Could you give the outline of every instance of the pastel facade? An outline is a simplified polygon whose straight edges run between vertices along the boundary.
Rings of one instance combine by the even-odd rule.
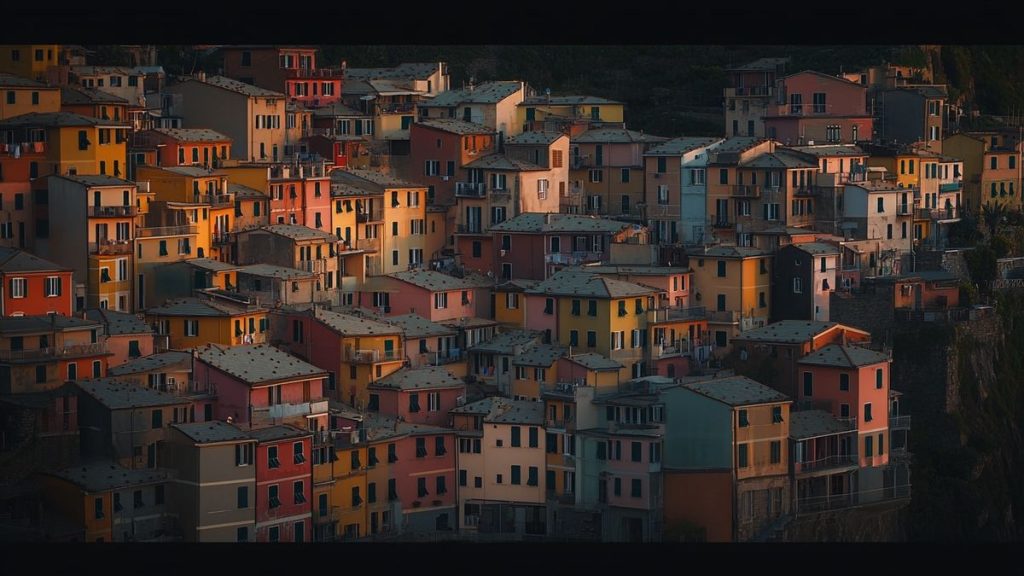
[[[168,347],[177,350],[191,349],[210,344],[230,346],[265,342],[269,329],[267,308],[252,304],[208,297],[190,297],[166,301],[165,305],[146,309],[146,320],[157,325],[159,334],[168,338]]]
[[[73,293],[73,271],[63,266],[37,257],[21,250],[5,248],[0,248],[0,316],[27,316],[55,313],[69,317],[74,310]]]
[[[643,217],[676,220],[679,214],[678,200],[673,206],[659,202],[652,203],[645,195],[645,165],[644,154],[651,148],[665,142],[665,138],[619,128],[593,128],[571,139],[570,186],[569,192],[577,198],[577,202],[562,202],[571,206],[569,212],[639,220]]]
[[[742,332],[767,325],[771,314],[772,288],[771,282],[773,258],[769,253],[752,248],[720,246],[704,250],[693,250],[689,252],[690,266],[693,271],[693,301],[708,309],[708,329],[716,347],[716,354],[724,354],[729,350],[730,342]]]
[[[812,71],[805,71],[783,77],[776,88],[778,96],[763,118],[767,137],[779,140],[787,145],[799,145],[825,142],[834,143],[855,143],[860,140],[870,139],[873,134],[873,119],[867,110],[866,87],[839,77],[834,77]]]
[[[60,89],[31,79],[0,72],[0,90],[5,95],[0,103],[0,120],[34,112],[59,112],[61,107],[60,102]]]
[[[0,318],[0,393],[5,395],[47,392],[60,388],[66,381],[82,378],[100,378],[106,375],[108,353],[101,323],[74,317],[48,314],[39,316],[9,317]]]
[[[709,238],[707,208],[707,188],[709,152],[724,140],[718,138],[675,138],[649,148],[644,155],[645,204],[655,208],[647,223],[653,230],[657,230],[657,239],[663,242],[681,241],[688,244],[701,244]]]

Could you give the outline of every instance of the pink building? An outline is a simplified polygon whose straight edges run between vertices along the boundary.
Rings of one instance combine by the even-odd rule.
[[[403,333],[405,345],[405,357],[411,367],[416,368],[428,366],[448,366],[449,371],[458,369],[456,363],[465,358],[458,344],[458,332],[455,328],[432,322],[417,314],[404,315],[382,317],[381,321],[400,328]]]
[[[460,398],[464,400],[466,390],[464,382],[454,376],[443,367],[408,368],[397,371],[369,385],[369,403],[367,409],[389,417],[394,417],[407,422],[435,426],[445,426],[448,419],[448,412],[456,407]]]
[[[195,383],[202,387],[211,387],[217,397],[215,418],[222,421],[231,418],[233,422],[253,426],[292,423],[304,429],[326,429],[328,424],[327,403],[323,388],[327,372],[274,347],[266,345],[237,346],[228,348],[211,344],[199,351],[193,369]]]
[[[558,312],[557,299],[542,292],[533,293],[528,290],[523,294],[525,302],[524,321],[523,328],[553,334],[558,334]]]
[[[460,278],[435,271],[419,269],[394,273],[388,276],[375,278],[359,295],[359,306],[378,309],[383,294],[387,294],[388,305],[383,314],[417,314],[435,322],[480,316],[490,316],[489,292],[494,283],[485,277],[470,275]]]
[[[158,336],[152,327],[134,314],[125,313],[107,309],[90,309],[85,312],[86,318],[103,323],[107,338],[106,342],[108,351],[112,354],[108,359],[108,368],[113,368],[131,360],[153,354],[156,347],[156,340],[160,339],[166,348],[166,336]]]
[[[807,404],[826,410],[839,419],[853,419],[858,434],[857,445],[849,453],[858,455],[860,467],[880,467],[888,463],[888,416],[891,360],[890,355],[856,346],[832,344],[824,347],[799,360],[800,382],[797,392],[798,405]]]
[[[803,145],[831,143],[854,143],[872,138],[873,120],[867,110],[866,87],[839,77],[835,77],[813,71],[804,71],[782,78],[776,87],[777,99],[768,107],[764,117],[764,124],[767,136],[788,145]]]
[[[456,191],[471,187],[468,183],[468,172],[465,165],[484,155],[491,153],[495,146],[495,130],[486,126],[455,119],[422,119],[410,125],[411,167],[409,173],[402,176],[410,180],[428,186],[428,202],[445,205],[453,204]]]
[[[293,224],[330,232],[331,185],[329,174],[322,163],[296,166],[271,166],[269,186],[271,195],[269,220],[271,224]]]

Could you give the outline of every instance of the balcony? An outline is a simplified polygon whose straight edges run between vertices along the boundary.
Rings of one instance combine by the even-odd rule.
[[[573,266],[589,262],[601,262],[604,256],[604,252],[584,251],[575,251],[571,252],[564,252],[545,254],[545,262],[549,264],[568,265]]]
[[[356,215],[356,220],[358,223],[375,222],[379,222],[383,221],[383,208],[374,208],[367,212],[358,212]]]
[[[963,187],[962,182],[953,182],[955,183],[939,184],[939,193],[952,193],[961,192]]]
[[[761,194],[761,187],[754,185],[733,185],[732,188],[731,196],[735,197],[750,198],[758,198]]]
[[[437,352],[429,351],[424,353],[427,357],[427,365],[434,366],[440,366],[455,363],[463,360],[464,356],[460,350],[449,349],[451,350]]]
[[[88,215],[92,217],[117,217],[121,218],[137,216],[139,212],[136,206],[127,205],[127,206],[89,206]]]
[[[726,219],[718,218],[711,220],[711,227],[721,229],[732,228],[733,224]]]
[[[328,410],[328,400],[321,398],[309,401],[310,402],[277,404],[271,406],[257,407],[251,407],[254,422],[262,422],[268,419],[273,420],[278,420],[295,417],[302,417],[312,415],[326,414]]]
[[[710,311],[707,316],[709,322],[721,324],[723,323],[730,324],[739,324],[740,318],[740,314],[736,311],[727,310],[723,311]]]
[[[297,269],[311,273],[321,274],[327,272],[327,259],[315,259],[311,260],[304,260],[298,261]]]
[[[17,158],[22,156],[35,155],[40,155],[45,153],[47,148],[46,142],[24,142],[12,144],[0,143],[0,154],[7,155]]]
[[[738,87],[726,88],[726,97],[743,96],[759,96],[763,97],[768,96],[772,96],[774,91],[774,86],[736,86]]]
[[[106,255],[127,255],[133,253],[133,244],[131,240],[104,240],[102,241],[89,243],[89,251],[91,254]]]
[[[230,234],[225,232],[219,232],[215,231],[213,235],[211,236],[211,240],[214,245],[220,245],[229,244],[232,240]]]
[[[378,105],[376,109],[378,115],[412,114],[416,108],[415,103],[407,102],[401,103],[391,103]]]
[[[456,197],[477,198],[483,198],[486,194],[486,184],[482,183],[466,182],[457,182],[456,184],[455,193]]]
[[[489,234],[484,229],[482,223],[476,222],[472,222],[468,224],[457,224],[456,229],[456,234]]]
[[[107,351],[105,343],[93,343],[89,344],[72,344],[61,347],[51,347],[29,350],[0,350],[0,361],[26,361],[89,356],[104,355]]]
[[[283,69],[285,74],[285,79],[331,79],[335,78],[340,79],[344,78],[342,69],[318,68],[306,68],[287,68]]]
[[[890,431],[899,430],[910,430],[911,426],[911,415],[904,415],[902,416],[889,416],[888,422]]]
[[[233,206],[235,199],[233,194],[215,194],[211,195],[207,194],[208,195],[202,195],[194,196],[196,203],[208,204],[212,207],[218,207]]]
[[[663,359],[683,356],[691,353],[693,348],[692,343],[688,340],[678,340],[674,342],[660,343],[653,344],[652,353],[652,358],[657,359]]]
[[[811,185],[807,185],[801,186],[792,189],[792,195],[799,197],[810,197],[819,196],[822,191],[822,187]]]
[[[648,322],[686,321],[691,320],[699,320],[707,317],[706,307],[700,306],[699,307],[677,308],[673,307],[653,309],[648,310]]]
[[[193,225],[181,225],[177,226],[136,228],[136,238],[142,238],[197,234],[197,226]]]
[[[797,462],[793,462],[794,474],[804,474],[829,470],[834,470],[854,467],[855,468],[859,466],[858,458],[856,454],[846,454],[842,455],[834,455],[811,461]]]
[[[916,220],[932,220],[936,221],[957,220],[960,218],[959,210],[956,206],[947,209],[939,208],[918,208],[914,210]]]
[[[361,238],[356,240],[356,249],[365,251],[374,252],[378,251],[380,248],[380,238],[375,237],[373,238]]]
[[[552,385],[548,384],[540,384],[540,391],[542,395],[553,396],[564,399],[575,399],[576,388],[581,385],[570,382],[559,382]]]
[[[575,417],[555,419],[548,417],[546,420],[546,428],[550,430],[551,428],[562,430],[566,430],[567,432],[571,432],[575,430]]]
[[[343,361],[354,364],[373,364],[383,362],[400,361],[403,359],[398,352],[394,350],[360,349],[346,348],[343,358]]]
[[[897,204],[896,211],[897,215],[910,215],[912,212],[912,204]]]

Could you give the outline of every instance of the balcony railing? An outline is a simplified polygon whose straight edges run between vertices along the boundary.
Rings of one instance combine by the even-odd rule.
[[[717,218],[712,220],[712,224],[711,224],[713,228],[730,228],[734,225],[727,219]]]
[[[464,357],[461,350],[451,350],[437,352],[429,351],[424,353],[427,358],[427,364],[433,366],[438,366],[445,365],[461,361]]]
[[[900,485],[843,494],[804,497],[795,499],[794,514],[799,515],[834,510],[869,504],[902,500],[911,498],[911,484]]]
[[[303,68],[285,68],[284,70],[286,79],[306,79],[329,78],[336,78],[341,79],[343,76],[343,72],[341,69],[319,68]]]
[[[473,222],[468,224],[457,224],[456,229],[456,233],[463,234],[481,234],[485,233],[484,227],[481,223],[477,222]]]
[[[753,198],[760,197],[761,193],[761,187],[754,185],[732,185],[732,196],[737,197]]]
[[[327,269],[327,259],[314,259],[312,260],[303,260],[298,262],[298,269],[306,272],[315,273],[324,273]]]
[[[359,364],[369,364],[392,361],[397,361],[402,359],[398,352],[394,350],[358,349],[346,348],[343,360],[350,363]]]
[[[911,415],[903,415],[901,416],[889,416],[888,424],[890,430],[909,430],[911,427]]]
[[[915,209],[915,218],[922,220],[954,220],[959,218],[959,210],[955,206],[947,209],[943,208],[919,208]]]
[[[803,196],[803,197],[820,195],[822,191],[822,188],[817,186],[811,185],[807,185],[803,186],[799,186],[792,189],[793,196]]]
[[[380,248],[380,238],[376,237],[372,238],[363,238],[357,239],[356,244],[356,249],[360,250],[369,251],[378,251]]]
[[[136,236],[139,238],[197,234],[197,226],[193,225],[180,225],[178,226],[152,227],[136,229]]]
[[[97,355],[106,353],[107,349],[105,343],[92,343],[88,344],[76,344],[66,345],[62,347],[51,347],[29,350],[0,350],[0,361],[28,360],[39,359],[67,357],[76,357]]]
[[[707,317],[707,312],[706,308],[702,306],[697,307],[679,308],[673,307],[653,309],[648,310],[648,322],[659,322],[677,320],[697,320]]]
[[[213,207],[233,206],[235,198],[233,194],[209,194],[205,195],[199,195],[194,197],[196,203],[200,203],[207,204]]]
[[[356,214],[356,221],[360,223],[383,221],[383,209],[375,207],[375,208],[367,212],[360,212]]]
[[[486,194],[486,184],[482,183],[464,182],[457,182],[455,192],[456,197],[483,198]]]
[[[584,251],[575,251],[571,252],[564,252],[545,254],[545,263],[564,265],[577,265],[587,262],[600,262],[604,256],[604,252]]]
[[[139,212],[136,206],[129,205],[125,206],[89,206],[89,216],[96,217],[132,217],[137,216]]]
[[[392,103],[388,104],[382,104],[377,107],[377,114],[408,114],[415,111],[415,103]]]
[[[962,191],[963,186],[961,182],[955,182],[953,183],[939,184],[939,193],[953,193]]]
[[[836,468],[843,468],[853,466],[858,466],[858,458],[856,454],[847,454],[843,455],[834,455],[812,461],[794,462],[794,473],[806,473]]]
[[[133,244],[131,240],[105,240],[103,241],[89,243],[89,250],[91,254],[106,255],[120,255],[131,254]]]
[[[230,243],[232,239],[230,234],[225,232],[217,232],[215,231],[211,238],[212,243],[216,245],[221,245]]]
[[[558,419],[546,418],[546,428],[554,428],[566,430],[574,429],[575,425],[575,420],[574,416],[569,418],[564,418]]]
[[[708,314],[708,318],[709,322],[720,323],[727,323],[738,324],[740,320],[740,314],[736,311],[726,310],[724,311],[710,311]]]
[[[897,204],[896,211],[897,215],[907,215],[911,214],[912,208],[912,204]]]
[[[252,408],[253,416],[254,420],[270,419],[277,420],[294,417],[311,415],[324,414],[328,412],[328,400],[321,398],[307,402],[295,403],[278,404],[270,406]]]

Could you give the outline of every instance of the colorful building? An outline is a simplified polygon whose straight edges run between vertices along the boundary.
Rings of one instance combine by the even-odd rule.
[[[517,122],[522,128],[523,132],[536,131],[561,132],[573,137],[591,128],[612,127],[622,127],[624,122],[624,103],[594,96],[553,96],[546,94],[529,96],[517,105]]]
[[[138,146],[143,148],[156,147],[157,153],[153,165],[160,167],[189,166],[200,166],[208,169],[217,167],[218,160],[226,160],[233,141],[227,136],[210,129],[155,128],[134,134],[133,149]]]
[[[693,278],[691,289],[695,303],[708,309],[708,328],[718,357],[729,350],[731,340],[743,332],[765,326],[771,315],[772,289],[771,283],[773,258],[769,253],[753,248],[730,246],[718,246],[710,248],[701,248],[688,251]]]
[[[61,112],[61,90],[56,87],[52,86],[26,78],[5,73],[0,73],[0,91],[4,92],[4,96],[0,101],[0,120],[34,112]]]
[[[777,99],[770,103],[763,117],[766,135],[787,145],[809,145],[815,143],[854,143],[872,138],[874,121],[867,109],[866,87],[842,78],[808,70],[781,78],[775,87]]]
[[[237,233],[237,263],[242,265],[255,264],[267,264],[295,269],[314,274],[317,278],[312,296],[312,301],[338,304],[341,271],[336,256],[337,238],[332,234],[303,226],[286,224],[277,224],[255,229],[244,230]]]
[[[53,174],[108,175],[119,177],[126,175],[126,146],[128,126],[122,123],[62,112],[30,113],[0,121],[0,141],[31,144],[31,153],[39,157],[32,160],[37,165],[30,170],[30,178]],[[48,238],[48,229],[36,228],[36,238]]]
[[[256,483],[255,492],[256,523],[255,530],[255,542],[304,542],[312,540],[312,432],[306,428],[298,428],[288,425],[274,425],[247,430],[247,436],[256,439],[255,452]]]
[[[57,45],[1,45],[0,50],[0,72],[11,74],[41,82],[48,80],[48,73],[58,65],[58,60],[61,55],[61,47]]]
[[[219,49],[223,55],[225,76],[266,89],[284,93],[290,100],[312,108],[330,105],[341,100],[344,69],[317,67],[317,51],[316,47],[292,46],[224,46]]]
[[[773,268],[775,288],[772,292],[772,320],[801,320],[828,321],[830,317],[829,312],[830,295],[837,287],[837,271],[839,264],[839,250],[837,246],[821,242],[811,242],[787,245],[779,249]]]
[[[415,424],[424,424],[434,426],[445,426],[448,421],[448,413],[457,406],[460,400],[464,401],[466,393],[465,383],[442,367],[424,367],[422,368],[404,368],[374,381],[368,387],[369,400],[367,406],[367,410]]]
[[[427,204],[453,205],[456,193],[480,187],[469,183],[467,165],[479,157],[492,153],[497,147],[497,136],[493,127],[458,119],[444,117],[423,119],[410,125],[410,173],[403,175],[408,179],[428,185]]]
[[[1004,135],[997,133],[984,132],[955,134],[943,140],[942,148],[943,153],[963,161],[963,204],[976,214],[986,205],[1002,204],[1011,209],[1020,207],[1022,157],[1020,142],[1013,143]]]
[[[727,70],[730,82],[723,92],[725,103],[725,126],[726,134],[733,137],[742,136],[763,138],[767,135],[764,123],[764,118],[776,100],[777,81],[784,73],[785,67],[789,62],[790,58],[761,58],[756,61]]]
[[[419,105],[420,123],[425,119],[454,119],[484,125],[503,136],[514,136],[522,132],[522,123],[517,121],[517,107],[532,91],[523,81],[492,81],[477,85],[470,83],[459,89],[447,90]]]
[[[666,531],[678,523],[694,524],[700,533],[700,539],[712,542],[748,541],[771,529],[772,524],[791,511],[790,459],[789,446],[791,400],[775,390],[741,375],[686,383],[662,391],[665,414],[665,433],[663,459],[664,483],[664,519]]]
[[[101,323],[105,334],[107,348],[111,355],[108,359],[108,368],[122,365],[128,361],[153,354],[158,347],[166,347],[166,343],[163,338],[158,338],[155,329],[140,318],[133,314],[100,308],[87,309],[84,313],[85,318]]]
[[[649,207],[647,225],[657,232],[657,238],[663,242],[704,243],[709,223],[707,212],[707,182],[709,154],[724,139],[718,138],[683,138],[670,139],[648,148],[643,156],[644,174],[644,204]]]
[[[129,101],[117,95],[83,86],[69,85],[60,87],[59,104],[59,110],[52,110],[118,122],[127,122],[129,118]]]
[[[622,128],[604,127],[589,130],[571,138],[571,152],[569,197],[562,202],[563,212],[605,216],[642,221],[645,217],[653,219],[676,221],[680,213],[678,199],[670,205],[666,202],[651,202],[645,195],[645,165],[644,154],[653,147],[665,142],[667,138],[646,134]]]
[[[0,395],[46,392],[59,388],[66,382],[88,377],[100,378],[106,375],[107,358],[111,355],[107,350],[101,322],[54,314],[43,315],[0,318]]]
[[[74,307],[72,270],[18,249],[0,247],[0,309],[0,317],[44,315],[52,313],[68,316],[72,315]]]
[[[223,298],[208,293],[203,297],[189,297],[167,301],[164,305],[146,309],[146,321],[155,324],[159,335],[168,337],[168,348],[180,350],[195,348],[210,344],[229,346],[265,343],[269,329],[268,309],[255,304]]]
[[[448,321],[468,317],[487,316],[489,304],[488,299],[492,282],[489,278],[477,275],[470,275],[460,278],[432,270],[422,269],[392,273],[387,276],[374,278],[363,285],[359,303],[363,307],[378,309],[385,315],[420,314],[434,322]]]

